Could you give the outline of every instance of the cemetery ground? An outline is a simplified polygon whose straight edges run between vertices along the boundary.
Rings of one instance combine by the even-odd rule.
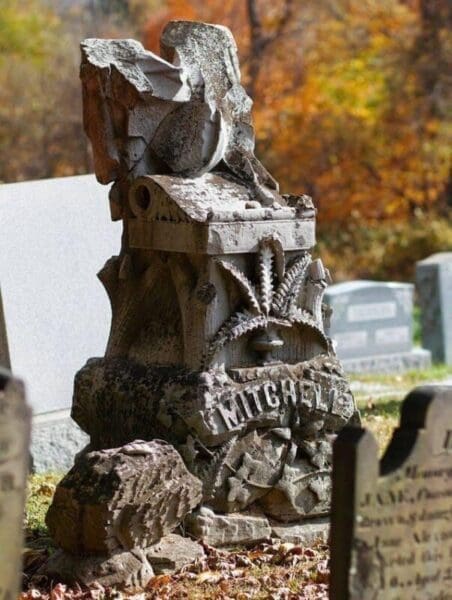
[[[147,599],[186,598],[192,600],[208,598],[245,600],[249,598],[266,599],[328,599],[329,549],[326,544],[317,544],[312,547],[303,547],[288,543],[263,543],[251,548],[239,548],[228,551],[206,547],[206,556],[186,567],[174,575],[161,574],[151,579],[146,590],[126,593],[117,589],[109,589],[99,585],[88,589],[70,588],[56,581],[48,581],[34,574],[54,548],[43,520],[61,474],[49,473],[30,476],[25,522],[26,537],[24,555],[24,591],[20,600],[118,600],[122,598]],[[351,375],[352,387],[362,416],[363,426],[371,430],[378,441],[380,453],[384,451],[394,428],[398,423],[401,402],[408,391],[418,385],[452,381],[452,366],[436,365],[425,371],[414,371],[396,375]]]

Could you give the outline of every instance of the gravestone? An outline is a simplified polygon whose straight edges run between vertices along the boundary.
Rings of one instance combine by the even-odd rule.
[[[433,361],[452,365],[452,252],[436,253],[416,264],[416,285],[421,311],[422,337],[423,344],[432,354]]]
[[[18,380],[12,377],[8,371],[0,369],[0,600],[14,600],[18,596],[21,574],[21,561],[23,542],[23,525],[24,507],[26,492],[26,482],[28,470],[28,450],[30,427],[30,410],[26,403],[23,384]]]
[[[24,379],[34,415],[31,447],[35,469],[40,472],[49,470],[66,471],[72,464],[74,454],[86,444],[87,438],[70,418],[74,373],[87,355],[103,352],[108,338],[109,322],[109,304],[95,275],[98,269],[97,257],[99,253],[113,253],[119,250],[121,232],[118,224],[106,225],[109,214],[108,202],[93,175],[0,185],[0,221],[2,225],[0,240],[0,277],[12,369]]]
[[[430,364],[430,353],[425,350],[413,347],[413,284],[358,280],[331,285],[325,294],[325,301],[331,309],[329,333],[335,343],[338,356],[348,372],[396,372],[406,370],[427,368]]]
[[[172,535],[180,524],[189,535],[225,546],[260,540],[274,531],[291,538],[324,536],[330,505],[332,436],[346,424],[360,420],[348,382],[325,332],[323,296],[331,278],[327,269],[309,253],[315,243],[315,209],[311,198],[301,195],[281,195],[276,181],[255,156],[250,100],[241,84],[236,44],[228,28],[201,23],[178,21],[168,23],[161,37],[161,58],[132,40],[86,40],[82,44],[82,79],[85,128],[93,146],[96,175],[102,184],[114,182],[109,194],[112,218],[122,220],[124,232],[120,254],[108,260],[99,275],[112,305],[112,322],[105,356],[90,359],[75,377],[72,417],[90,437],[89,452],[80,454],[71,472],[60,483],[47,519],[51,534],[61,549],[55,570],[70,564],[74,580],[94,553],[87,534],[69,544],[70,530],[98,532],[106,541],[95,557],[107,568],[115,556],[134,556],[130,573],[116,572],[117,583],[144,582],[163,547],[157,536]],[[191,497],[174,469],[166,476],[165,485],[176,497],[168,503],[151,495],[160,485],[156,468],[146,472],[149,482],[144,486],[140,455],[165,442],[190,474]],[[152,523],[153,536],[139,534],[143,523]],[[127,478],[114,475],[127,464]],[[77,496],[81,483],[90,489]],[[148,491],[132,498],[133,489]]]
[[[427,600],[452,599],[452,386],[426,386],[417,388],[408,395],[402,406],[400,425],[394,432],[392,439],[381,461],[378,460],[378,446],[371,433],[360,428],[346,428],[341,431],[334,445],[330,599],[335,600]]]
[[[0,368],[10,369],[11,367],[9,354],[9,350],[4,312],[1,291],[0,287]]]

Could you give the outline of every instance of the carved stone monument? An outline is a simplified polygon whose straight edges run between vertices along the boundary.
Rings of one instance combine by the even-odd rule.
[[[10,369],[11,367],[7,334],[5,318],[4,312],[1,291],[0,287],[0,368]]]
[[[330,593],[331,600],[395,600],[408,598],[412,600],[440,599],[446,600],[452,596],[452,386],[417,388],[407,396],[402,406],[400,426],[396,431],[380,463],[378,459],[378,446],[371,433],[360,428],[345,428],[339,435],[334,445],[331,578]]]
[[[156,541],[155,530],[163,537],[185,520],[184,530],[226,546],[270,536],[280,523],[299,526],[330,514],[332,438],[345,424],[360,420],[349,386],[324,329],[323,295],[331,277],[319,259],[313,260],[309,253],[315,242],[315,209],[309,196],[280,195],[278,185],[255,156],[250,99],[241,85],[236,46],[231,33],[224,27],[193,22],[170,22],[162,34],[160,58],[133,41],[88,39],[82,45],[82,77],[85,127],[93,146],[96,174],[101,183],[114,183],[109,193],[112,219],[122,219],[124,230],[120,253],[109,260],[99,274],[112,304],[112,324],[105,357],[90,359],[75,377],[72,416],[90,438],[90,445],[60,485],[47,521],[55,540],[73,556],[90,548],[82,541],[66,543],[68,510],[72,510],[72,529],[87,532],[80,503],[89,504],[91,524],[105,539],[109,510],[124,533],[116,537],[115,552],[139,549],[147,561],[155,562],[158,551],[145,548]],[[177,513],[163,510],[159,500],[133,494],[157,476],[138,461],[126,461],[139,483],[113,475],[133,444],[138,455],[144,451],[154,455],[163,442],[182,458],[173,475],[172,493],[186,496]],[[78,493],[81,480],[92,486],[88,493]],[[108,562],[111,547],[96,548]]]
[[[8,371],[0,368],[0,600],[15,600],[18,595],[20,584],[22,550],[23,546],[23,519],[29,458],[28,448],[29,442],[31,413],[25,399],[24,387],[20,381],[12,377]]]

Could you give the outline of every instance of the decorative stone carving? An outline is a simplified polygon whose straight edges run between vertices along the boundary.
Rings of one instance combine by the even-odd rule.
[[[92,470],[89,461],[99,457],[106,478],[116,470],[115,460],[129,464],[122,450],[108,450],[137,440],[165,440],[173,465],[183,460],[195,483],[182,512],[188,512],[201,500],[201,508],[186,517],[184,527],[213,544],[245,543],[270,536],[268,516],[298,530],[308,519],[311,533],[330,510],[331,440],[345,424],[360,421],[352,395],[323,323],[327,311],[322,298],[331,277],[319,259],[313,260],[309,252],[315,243],[315,208],[309,196],[280,195],[277,184],[254,155],[254,134],[251,118],[251,102],[240,83],[236,46],[229,31],[223,27],[191,22],[171,22],[162,33],[162,57],[145,51],[139,43],[126,40],[86,40],[82,45],[82,76],[85,126],[94,148],[96,173],[101,183],[115,182],[110,192],[112,219],[123,219],[124,232],[120,252],[109,260],[99,274],[112,305],[112,324],[105,357],[90,360],[76,376],[72,416],[90,436],[90,453],[79,457],[67,481],[62,483],[49,517],[59,544],[77,553],[88,546],[70,541],[70,532],[61,528],[62,513],[54,512],[60,498],[78,498],[72,486]],[[101,478],[90,478],[90,497],[99,511],[97,544],[91,551],[110,552],[117,548],[145,548],[176,527],[179,517],[165,522],[160,498],[178,503],[186,492],[188,476],[178,477],[179,468],[164,471],[152,490],[141,486],[156,471],[144,455],[117,489],[141,490],[127,496],[138,517],[113,528],[115,495],[102,495]],[[165,476],[169,490],[162,491]]]

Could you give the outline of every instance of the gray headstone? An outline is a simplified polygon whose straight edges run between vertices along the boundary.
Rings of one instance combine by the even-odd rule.
[[[422,261],[418,262],[416,266],[416,287],[421,308],[422,335],[423,345],[431,351],[433,360],[437,362],[443,362],[447,364],[452,364],[452,252],[436,253]]]
[[[452,568],[452,386],[417,388],[408,395],[402,406],[400,427],[395,430],[391,441],[381,461],[378,460],[378,445],[370,432],[360,428],[346,428],[340,432],[334,445],[333,460],[333,477],[331,565],[330,599],[335,600],[415,600],[451,598]]]
[[[71,465],[74,452],[86,443],[86,436],[82,435],[75,445],[65,446],[68,436],[59,437],[55,422],[56,417],[60,418],[63,426],[70,429],[74,427],[69,419],[74,375],[85,362],[87,356],[103,355],[109,331],[110,308],[107,296],[96,276],[104,261],[120,250],[121,224],[111,222],[107,190],[97,182],[94,176],[88,175],[3,185],[0,188],[0,220],[3,229],[0,238],[0,278],[12,369],[25,380],[30,401],[34,414],[40,416],[40,420],[34,422],[32,450],[37,470],[43,470],[51,464],[54,470],[65,470]],[[47,414],[54,427],[48,426],[46,420]]]
[[[24,387],[20,381],[11,377],[7,371],[0,370],[0,600],[13,600],[17,597],[19,589],[21,572],[21,562],[23,539],[23,517],[29,457],[28,452],[30,425],[30,412],[25,399]]]
[[[366,371],[396,371],[408,368],[418,368],[429,364],[429,353],[413,351],[412,333],[413,325],[413,284],[358,280],[333,285],[325,292],[325,302],[333,309],[329,333],[335,342],[338,356],[343,362],[345,368],[349,370]]]

